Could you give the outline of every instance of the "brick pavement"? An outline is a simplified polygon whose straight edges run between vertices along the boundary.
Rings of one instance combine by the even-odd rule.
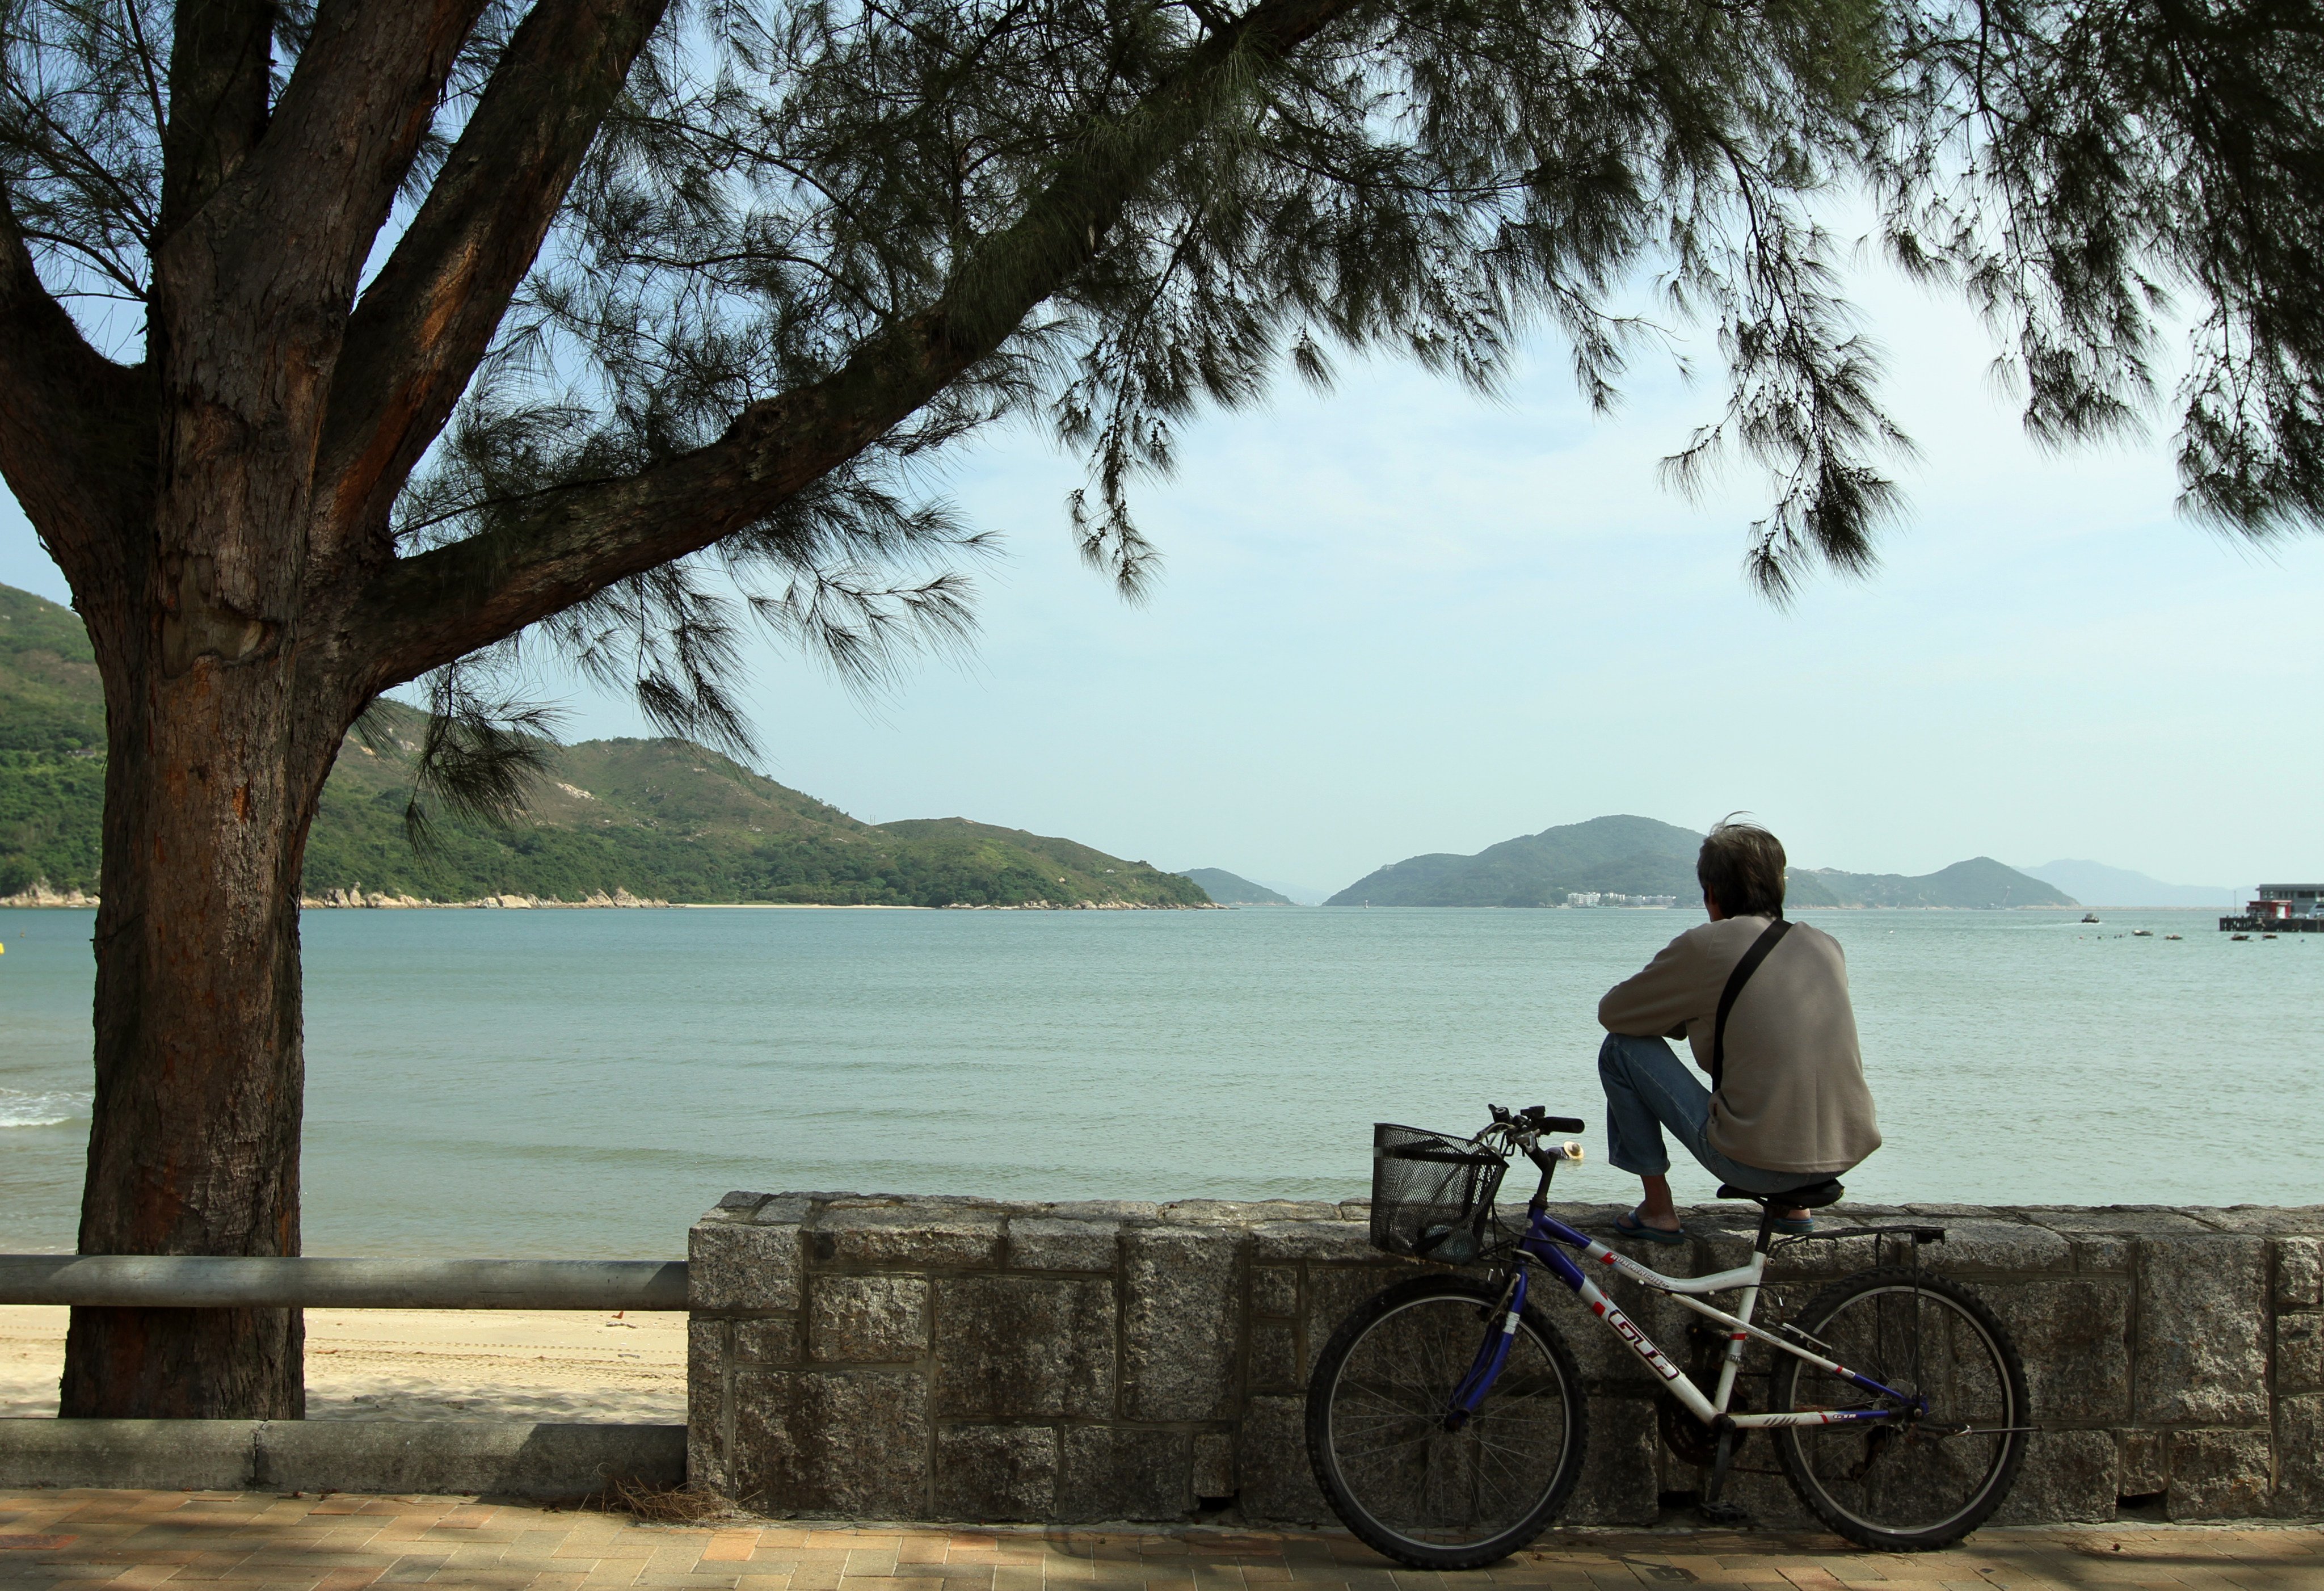
[[[65,1491],[0,1491],[0,1587],[57,1587],[68,1581],[147,1591],[166,1582],[195,1591],[353,1591],[425,1583],[467,1591],[1232,1591],[1297,1581],[1318,1591],[1443,1591],[1503,1585],[1588,1591],[1660,1591],[1681,1586],[1775,1591],[1843,1591],[1884,1582],[1926,1591],[2324,1591],[2324,1531],[2311,1526],[2125,1526],[1985,1531],[1952,1551],[1904,1557],[1860,1552],[1828,1538],[1710,1532],[1554,1531],[1533,1550],[1488,1571],[1449,1577],[1398,1571],[1342,1533],[1196,1530],[956,1529],[726,1522],[696,1526],[644,1525],[626,1516],[448,1498]]]

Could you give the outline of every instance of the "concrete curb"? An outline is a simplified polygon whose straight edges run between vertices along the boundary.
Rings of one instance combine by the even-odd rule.
[[[76,1420],[0,1418],[0,1486],[127,1489],[489,1494],[540,1500],[575,1498],[601,1492],[611,1478],[674,1488],[686,1481],[686,1431],[683,1426],[539,1423],[517,1420],[400,1421],[290,1421]]]

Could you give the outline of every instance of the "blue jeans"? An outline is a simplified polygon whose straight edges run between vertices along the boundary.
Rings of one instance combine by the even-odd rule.
[[[1705,1169],[1723,1182],[1757,1193],[1780,1193],[1828,1180],[1831,1174],[1770,1171],[1743,1164],[1720,1153],[1708,1142],[1711,1093],[1695,1070],[1660,1039],[1609,1033],[1600,1047],[1599,1068],[1608,1103],[1609,1160],[1617,1169],[1640,1176],[1665,1175],[1670,1164],[1661,1131],[1666,1127]]]

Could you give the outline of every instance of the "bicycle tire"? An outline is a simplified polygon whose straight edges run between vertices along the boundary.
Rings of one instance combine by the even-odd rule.
[[[2030,1408],[2022,1359],[2008,1333],[1984,1301],[1956,1281],[1895,1265],[1850,1276],[1812,1298],[1794,1324],[1828,1346],[1827,1356],[1898,1392],[1930,1395],[1932,1407],[1922,1420],[1776,1428],[1770,1431],[1786,1478],[1803,1503],[1834,1531],[1860,1546],[1890,1552],[1934,1550],[1950,1547],[1987,1521],[2006,1500],[2024,1458]],[[1850,1403],[1811,1405],[1821,1408],[1877,1406],[1880,1400],[1851,1390],[1793,1355],[1779,1353],[1769,1389],[1771,1410],[1795,1412],[1803,1376],[1851,1396]],[[1965,1423],[1996,1434],[1945,1435],[1939,1428]]]
[[[1429,1570],[1471,1569],[1499,1561],[1536,1540],[1563,1507],[1578,1478],[1587,1441],[1587,1405],[1575,1360],[1555,1328],[1529,1306],[1522,1311],[1508,1362],[1482,1407],[1455,1432],[1442,1429],[1442,1417],[1487,1333],[1499,1290],[1463,1277],[1431,1274],[1398,1283],[1364,1301],[1342,1322],[1315,1362],[1307,1395],[1305,1434],[1318,1485],[1333,1512],[1359,1539],[1397,1563]]]

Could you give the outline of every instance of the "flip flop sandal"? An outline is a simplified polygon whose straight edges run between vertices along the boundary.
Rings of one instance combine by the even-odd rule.
[[[1640,1218],[1635,1209],[1615,1218],[1614,1226],[1618,1233],[1628,1237],[1641,1238],[1648,1242],[1668,1244],[1678,1244],[1689,1241],[1690,1235],[1682,1227],[1677,1230],[1666,1230],[1648,1225]]]

